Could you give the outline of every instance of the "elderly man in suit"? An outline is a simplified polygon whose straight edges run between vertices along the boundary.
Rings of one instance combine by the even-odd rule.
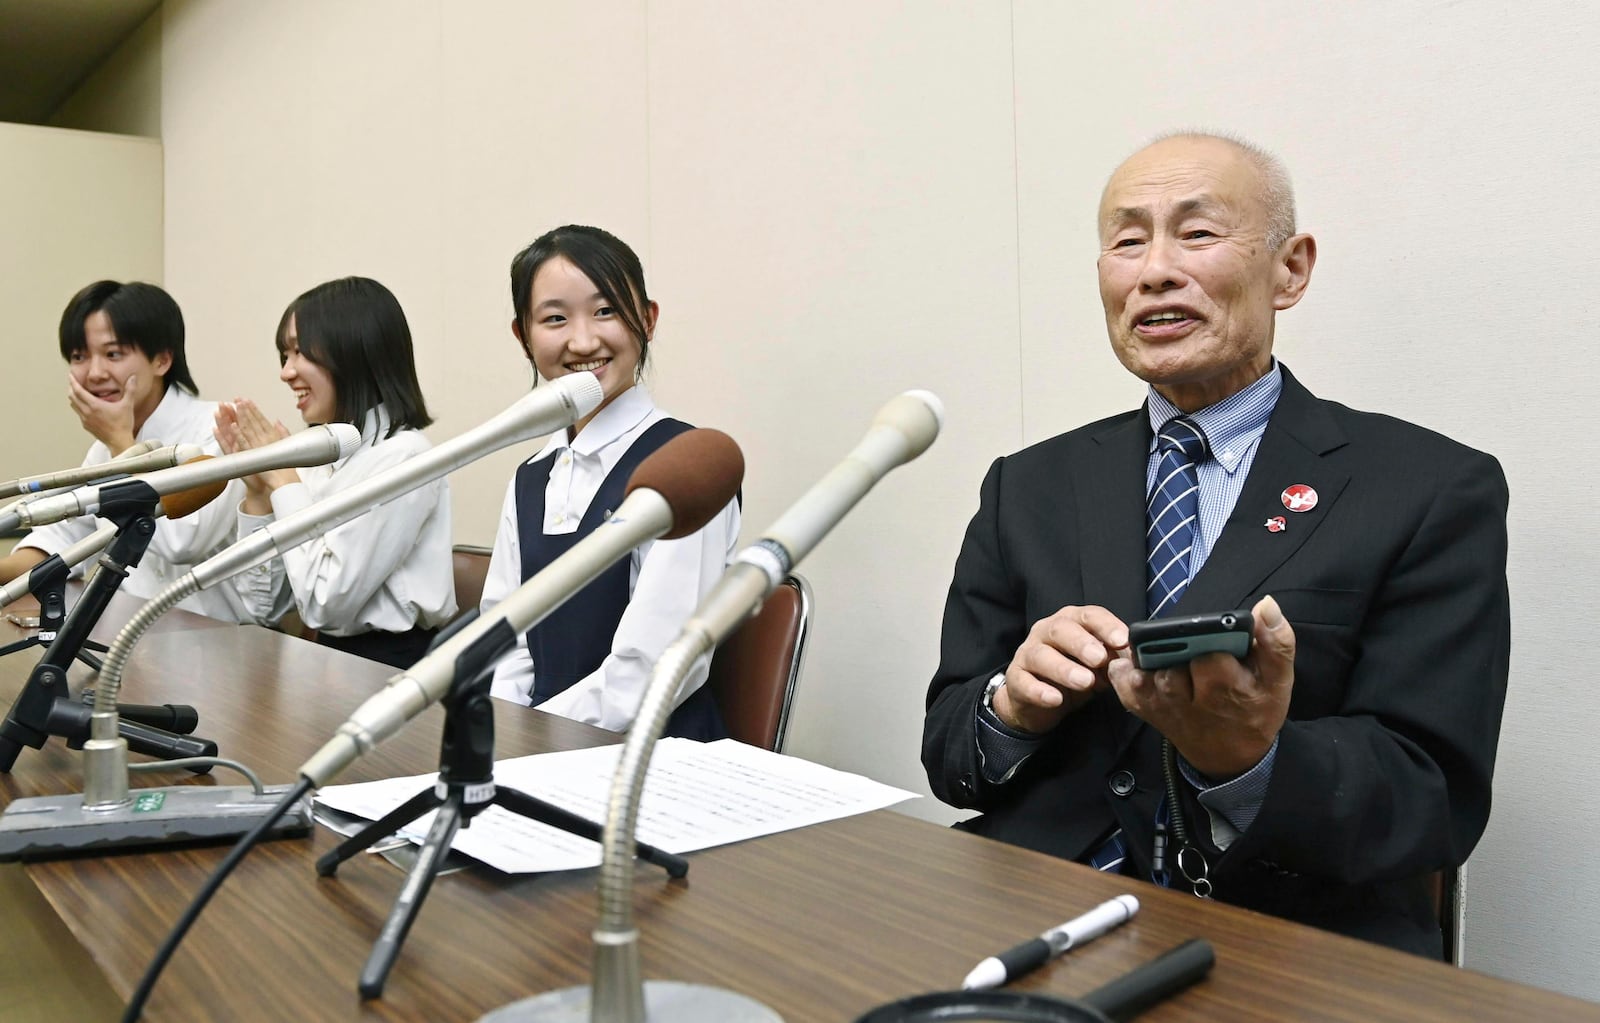
[[[1276,314],[1304,296],[1317,256],[1314,238],[1296,231],[1289,178],[1278,160],[1242,140],[1183,133],[1138,151],[1113,173],[1099,204],[1099,282],[1112,349],[1126,369],[1150,385],[1145,407],[1057,436],[993,463],[957,562],[943,621],[941,663],[929,690],[922,757],[934,792],[946,802],[983,811],[963,826],[978,833],[1436,958],[1441,940],[1427,875],[1465,860],[1484,829],[1509,659],[1505,479],[1495,459],[1411,424],[1315,398],[1272,355]],[[1139,671],[1128,654],[1130,621],[1252,607],[1254,642],[1245,657],[1213,652],[1159,671]]]

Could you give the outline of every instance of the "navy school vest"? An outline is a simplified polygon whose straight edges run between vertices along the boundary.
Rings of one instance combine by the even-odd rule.
[[[528,632],[527,641],[535,679],[530,705],[537,706],[596,671],[611,651],[614,634],[630,599],[630,558],[624,556]],[[558,452],[519,467],[515,480],[522,580],[527,580],[596,529],[622,501],[628,481],[640,462],[674,437],[693,428],[678,420],[662,419],[639,436],[603,481],[573,534],[544,535],[545,489]],[[667,723],[665,735],[708,741],[728,736],[710,688],[704,684],[678,706]]]

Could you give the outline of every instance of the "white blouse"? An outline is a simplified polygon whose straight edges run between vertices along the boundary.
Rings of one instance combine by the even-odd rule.
[[[443,477],[415,489],[230,580],[256,622],[275,624],[293,605],[307,626],[334,636],[351,636],[373,631],[404,632],[418,626],[429,628],[446,623],[455,613],[449,488]],[[349,457],[329,465],[298,469],[302,481],[279,487],[271,493],[272,515],[258,516],[237,512],[237,535],[241,539],[276,520],[350,488],[429,450],[432,444],[417,430],[403,429],[384,439],[390,421],[382,408],[370,410],[363,425],[361,445]]]
[[[676,540],[657,540],[641,545],[630,554],[630,600],[613,637],[610,653],[596,671],[542,704],[539,709],[615,731],[627,729],[635,717],[656,660],[677,635],[690,614],[723,573],[735,549],[740,527],[739,502],[730,502],[700,531]],[[545,535],[574,533],[601,484],[638,437],[668,415],[655,407],[649,393],[637,385],[614,399],[570,443],[565,430],[552,437],[531,463],[558,452],[545,489]],[[515,484],[508,485],[480,606],[486,612],[522,584]],[[492,695],[526,705],[533,689],[534,669],[523,634],[514,649],[496,666]],[[676,700],[679,704],[705,682],[709,664],[703,658],[685,679]]]
[[[233,542],[233,510],[245,494],[242,481],[230,482],[221,495],[197,511],[177,519],[158,518],[154,536],[140,562],[119,587],[124,592],[147,601],[196,565]],[[221,454],[213,436],[215,403],[202,400],[169,383],[159,405],[137,432],[136,441],[159,440],[163,445],[192,444],[201,446],[209,455]],[[36,548],[49,556],[87,537],[101,525],[93,516],[81,516],[37,528],[21,539],[16,546]],[[225,584],[200,591],[181,601],[178,607],[216,619],[232,622],[248,622],[254,619],[238,594]],[[98,440],[89,449],[82,465],[87,466],[108,462],[113,454]]]

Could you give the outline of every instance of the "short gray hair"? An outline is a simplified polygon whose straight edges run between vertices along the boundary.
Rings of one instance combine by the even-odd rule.
[[[1266,245],[1274,251],[1296,232],[1296,215],[1293,187],[1286,165],[1275,154],[1235,133],[1203,130],[1174,130],[1153,138],[1148,145],[1174,138],[1211,139],[1227,143],[1240,151],[1257,170],[1261,185],[1259,197],[1267,216]]]

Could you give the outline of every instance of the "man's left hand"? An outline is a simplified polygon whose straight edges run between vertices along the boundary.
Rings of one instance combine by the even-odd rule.
[[[1265,596],[1253,608],[1254,626],[1251,650],[1243,660],[1224,653],[1205,654],[1184,665],[1147,672],[1136,668],[1127,654],[1118,656],[1107,669],[1108,678],[1125,708],[1160,731],[1195,770],[1218,782],[1229,780],[1251,769],[1266,755],[1286,718],[1293,686],[1295,642],[1294,632],[1272,596]]]

